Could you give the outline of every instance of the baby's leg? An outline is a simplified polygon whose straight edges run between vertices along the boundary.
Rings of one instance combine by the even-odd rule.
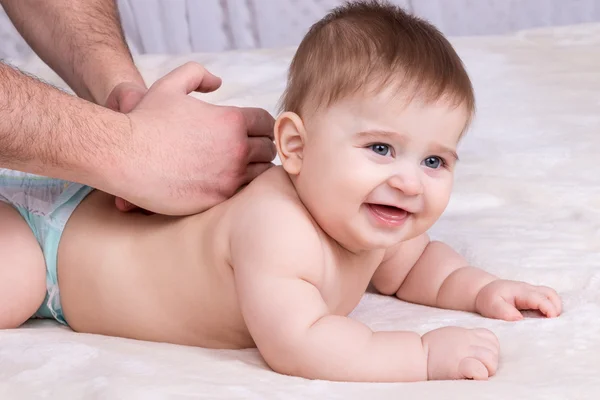
[[[33,233],[27,223],[15,209],[6,203],[0,202],[0,329],[16,328],[28,320],[37,310],[42,303],[46,294],[45,263],[42,251]]]

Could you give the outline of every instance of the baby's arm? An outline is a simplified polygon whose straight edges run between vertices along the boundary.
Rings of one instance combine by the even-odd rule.
[[[231,242],[232,260],[239,300],[245,321],[258,348],[268,365],[277,372],[313,379],[344,381],[370,381],[391,382],[428,380],[427,357],[420,335],[413,332],[373,332],[365,325],[347,317],[331,314],[317,286],[320,277],[324,270],[321,242],[314,228],[305,216],[285,205],[261,204],[262,210],[251,209],[246,211],[236,227]],[[284,225],[275,221],[285,221]]]
[[[443,308],[475,312],[475,299],[481,288],[498,278],[480,269],[470,267],[465,259],[446,244],[438,241],[430,241],[427,233],[403,243],[390,251],[389,257],[376,273],[383,274],[387,272],[386,277],[389,281],[395,282],[395,293],[398,298],[414,303]],[[405,278],[400,280],[395,277],[399,270],[404,270],[406,274]],[[384,277],[378,276],[379,281]]]
[[[552,289],[539,286],[534,286],[521,282],[502,280],[478,268],[470,266],[464,258],[446,244],[438,241],[430,241],[428,235],[424,234],[416,238],[400,244],[391,250],[373,278],[373,285],[384,294],[393,294],[405,301],[442,308],[474,312],[490,317],[511,320],[523,318],[517,309],[538,309],[548,316],[557,316],[561,311],[560,299]]]

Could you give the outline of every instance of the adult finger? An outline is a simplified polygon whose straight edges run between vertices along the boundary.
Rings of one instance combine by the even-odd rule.
[[[128,212],[138,208],[137,206],[119,197],[115,197],[115,205],[118,210],[124,212]]]
[[[220,78],[212,74],[201,65],[194,62],[189,62],[173,70],[155,82],[154,87],[162,90],[166,90],[176,92],[181,92],[188,94],[194,91],[207,93],[215,90],[220,87],[222,82]]]
[[[244,108],[239,108],[239,110],[242,114],[246,123],[247,134],[251,137],[256,136],[266,136],[273,140],[274,138],[274,128],[275,120],[270,113],[263,109],[246,107]]]
[[[118,112],[127,113],[131,111],[139,102],[147,92],[147,88],[140,84],[132,82],[121,82],[114,87],[106,100],[105,106],[108,108]]]
[[[274,143],[270,138],[266,137],[250,137],[248,140],[249,147],[248,154],[248,163],[268,163],[274,160],[276,153],[276,147]]]
[[[137,106],[144,96],[146,92],[141,89],[132,89],[123,92],[118,100],[119,111],[123,113],[129,113]]]
[[[263,173],[275,165],[272,163],[253,163],[248,165],[244,181],[242,184],[247,184]]]

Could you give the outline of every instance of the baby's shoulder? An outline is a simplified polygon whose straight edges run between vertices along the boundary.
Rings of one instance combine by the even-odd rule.
[[[250,220],[254,223],[260,221],[262,225],[279,225],[281,229],[292,228],[308,227],[315,229],[312,223],[312,218],[300,200],[290,179],[281,167],[273,167],[254,180],[244,191],[243,196],[239,198],[236,212],[238,221]]]
[[[317,263],[322,254],[322,238],[318,227],[295,193],[293,186],[286,176],[284,180],[277,170],[273,171],[269,170],[263,178],[245,189],[244,198],[239,201],[236,207],[235,223],[231,231],[232,252],[255,253],[257,258],[271,258],[278,259],[279,263],[295,260],[303,263]]]

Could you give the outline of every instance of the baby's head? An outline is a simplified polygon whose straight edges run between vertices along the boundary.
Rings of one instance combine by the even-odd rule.
[[[452,188],[457,146],[474,113],[475,103],[472,85],[460,59],[450,44],[436,28],[426,22],[408,14],[398,7],[375,1],[357,1],[337,8],[312,27],[299,46],[290,67],[287,87],[281,101],[282,114],[277,118],[275,135],[280,161],[291,178],[302,201],[321,228],[348,250],[357,251],[388,247],[421,234],[430,228],[447,206]]]

